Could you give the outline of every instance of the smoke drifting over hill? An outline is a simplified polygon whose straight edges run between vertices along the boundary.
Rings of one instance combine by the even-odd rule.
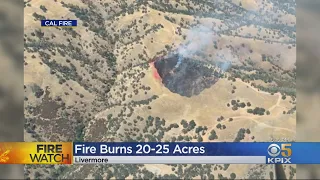
[[[184,44],[183,44],[177,49],[178,61],[175,67],[179,67],[183,61],[184,58],[193,58],[198,54],[206,50],[211,45],[212,45],[215,40],[218,38],[214,36],[215,32],[211,29],[210,28],[203,25],[199,25],[195,27],[188,30],[188,34],[186,36],[186,40]],[[229,68],[230,68],[231,64],[230,60],[226,60],[222,61],[218,59],[211,59],[208,57],[204,58],[209,61],[215,62],[220,61],[219,65],[218,65],[221,70],[225,71]]]
[[[201,25],[193,28],[189,30],[187,35],[186,38],[186,43],[179,47],[177,51],[179,58],[179,60],[177,64],[177,68],[182,62],[183,58],[192,58],[196,53],[201,51],[202,50],[208,45],[212,42],[213,38],[213,33],[210,29],[206,27]]]
[[[225,49],[218,50],[213,48],[214,43],[218,40],[217,34],[211,29],[203,25],[199,25],[189,30],[184,43],[177,48],[178,49],[165,56],[167,57],[158,58],[154,63],[157,73],[162,82],[171,92],[180,94],[182,96],[190,97],[195,95],[199,95],[204,89],[209,88],[218,81],[222,74],[230,68],[232,58],[232,52]],[[214,56],[209,56],[208,52],[213,52],[217,54]],[[223,57],[220,57],[219,52],[223,53]]]

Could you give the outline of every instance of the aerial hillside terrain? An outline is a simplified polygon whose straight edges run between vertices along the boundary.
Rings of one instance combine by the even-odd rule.
[[[25,129],[25,141],[94,141],[111,142],[115,141],[168,142],[253,142],[278,141],[294,141],[296,133],[296,15],[294,0],[171,0],[98,0],[94,1],[82,0],[25,0],[24,51]],[[222,165],[218,164],[188,165],[148,165],[97,165],[41,166],[29,165],[25,167],[25,177],[32,179],[54,179],[58,178],[77,179],[139,179],[169,178],[198,179],[275,179],[274,167],[270,165]],[[73,28],[49,27],[41,27],[40,19],[78,19],[78,26]],[[288,180],[296,177],[295,165],[284,165]]]

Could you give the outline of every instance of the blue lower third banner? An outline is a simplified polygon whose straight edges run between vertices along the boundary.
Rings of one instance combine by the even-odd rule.
[[[320,164],[320,158],[318,154],[320,151],[320,143],[290,142],[283,143],[273,142],[236,143],[220,142],[205,142],[201,143],[185,142],[112,142],[105,143],[99,142],[75,142],[73,145],[73,164],[158,164]]]

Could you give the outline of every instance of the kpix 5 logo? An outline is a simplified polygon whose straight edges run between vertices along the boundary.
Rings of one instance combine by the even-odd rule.
[[[269,156],[270,154],[271,158],[267,158],[267,163],[270,164],[291,164],[291,158],[289,158],[292,154],[291,144],[281,144],[281,148],[278,144],[271,144],[270,146],[269,144],[268,151],[267,149]],[[282,157],[277,157],[281,154]]]

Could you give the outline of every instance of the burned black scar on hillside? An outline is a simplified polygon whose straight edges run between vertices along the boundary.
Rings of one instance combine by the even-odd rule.
[[[217,82],[219,78],[219,73],[205,63],[200,61],[189,58],[183,58],[182,63],[179,64],[179,66],[176,66],[180,57],[176,54],[168,57],[161,58],[155,61],[155,67],[157,70],[159,75],[162,79],[162,82],[166,88],[168,88],[171,92],[176,93],[182,96],[189,97],[195,96],[200,94],[204,89],[209,88]]]

